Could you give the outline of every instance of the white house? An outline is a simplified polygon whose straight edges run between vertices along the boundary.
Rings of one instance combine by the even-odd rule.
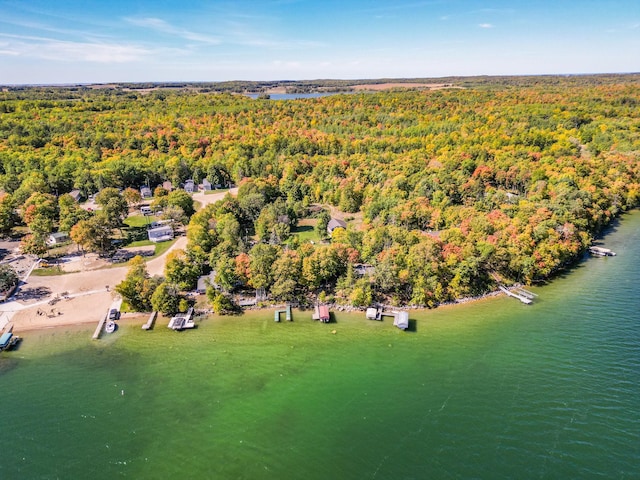
[[[155,242],[159,242],[166,241],[170,240],[174,238],[174,233],[172,227],[168,225],[163,225],[158,227],[154,228],[148,230],[148,237],[150,241]]]
[[[202,182],[202,187],[203,191],[211,191],[212,189],[212,185],[205,177]]]
[[[184,190],[189,193],[193,193],[195,190],[195,184],[194,180],[190,179],[189,179],[185,181],[184,186]]]
[[[144,198],[151,198],[153,195],[151,189],[147,186],[142,186],[140,189],[140,193],[143,199]]]
[[[64,232],[58,232],[50,234],[46,241],[47,245],[52,246],[59,245],[66,242],[70,240],[69,234]]]

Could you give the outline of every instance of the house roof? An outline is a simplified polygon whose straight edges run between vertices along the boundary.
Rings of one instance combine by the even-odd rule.
[[[51,237],[55,239],[61,239],[68,238],[69,236],[69,234],[65,232],[58,232],[54,233],[51,233],[50,236]]]
[[[77,190],[71,190],[73,191],[69,192],[69,196],[70,194],[74,200],[78,201],[82,196],[82,192],[81,191],[76,189]]]
[[[207,280],[209,280],[209,282],[212,286],[216,287],[217,286],[215,282],[216,272],[214,269],[210,274],[202,276],[199,277],[197,281],[197,286],[196,290],[202,292],[206,291],[207,285]]]
[[[173,228],[171,226],[167,225],[162,225],[154,228],[149,229],[147,233],[161,233],[170,231],[173,232]]]
[[[342,220],[331,218],[327,225],[327,229],[330,234],[334,229],[339,228],[345,228],[347,227],[347,223]]]

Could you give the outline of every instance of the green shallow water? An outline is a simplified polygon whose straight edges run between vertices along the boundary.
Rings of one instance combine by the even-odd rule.
[[[628,215],[607,235],[605,244],[619,254],[616,258],[589,259],[549,286],[534,289],[540,296],[533,306],[525,306],[512,299],[500,298],[412,314],[416,331],[402,333],[390,324],[366,321],[363,314],[339,314],[335,324],[323,325],[310,321],[310,313],[294,311],[294,323],[274,323],[271,311],[201,321],[197,330],[177,333],[158,325],[152,332],[141,331],[139,323],[122,325],[116,334],[91,342],[92,327],[63,328],[28,334],[19,351],[0,354],[0,453],[0,479],[89,478],[342,479],[505,478],[640,478],[640,211]]]

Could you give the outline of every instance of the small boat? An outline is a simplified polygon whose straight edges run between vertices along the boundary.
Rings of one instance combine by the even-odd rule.
[[[604,257],[607,256],[616,256],[616,253],[606,248],[595,246],[590,246],[589,251],[592,255]]]
[[[116,330],[116,326],[115,322],[111,321],[110,321],[106,324],[105,331],[108,333],[112,333]]]

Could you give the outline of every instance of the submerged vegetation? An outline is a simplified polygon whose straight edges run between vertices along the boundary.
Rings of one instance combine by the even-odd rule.
[[[116,199],[118,189],[171,182],[177,186],[189,179],[221,186],[238,185],[238,194],[194,212],[182,189],[167,198],[188,219],[186,256],[173,258],[172,285],[192,289],[198,275],[215,269],[215,291],[208,294],[225,310],[226,294],[249,286],[279,300],[294,300],[313,294],[358,306],[378,301],[429,306],[490,290],[497,278],[528,283],[548,278],[578,258],[606,223],[640,202],[640,79],[630,76],[500,78],[452,82],[465,87],[428,91],[395,91],[282,101],[249,98],[223,93],[201,93],[193,89],[141,91],[122,88],[16,89],[0,93],[0,228],[5,234],[21,221],[29,227],[33,238],[23,243],[42,247],[42,236],[63,225],[88,245],[102,249],[111,230],[121,226],[127,203]],[[85,197],[102,191],[103,214],[80,212],[64,194],[79,189]],[[326,227],[332,217],[346,221],[329,233]],[[149,295],[139,301],[146,306],[153,301]]]

